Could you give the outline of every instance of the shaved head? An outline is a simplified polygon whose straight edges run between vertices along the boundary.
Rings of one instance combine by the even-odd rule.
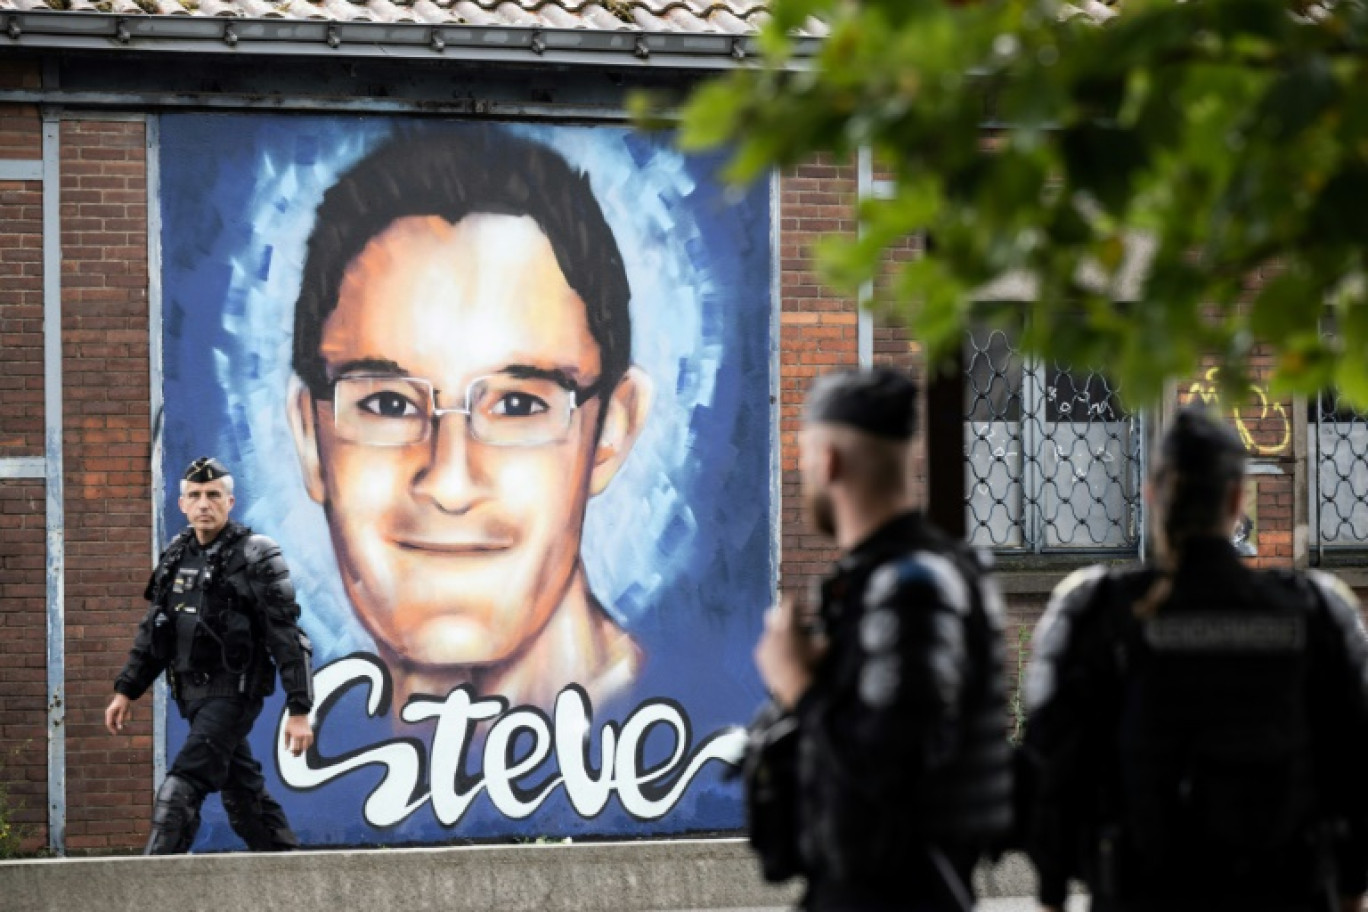
[[[805,425],[800,442],[804,500],[808,517],[817,531],[834,536],[836,527],[832,488],[839,485],[859,500],[896,502],[907,496],[911,450],[910,441],[898,440],[863,432],[844,424],[818,422]]]

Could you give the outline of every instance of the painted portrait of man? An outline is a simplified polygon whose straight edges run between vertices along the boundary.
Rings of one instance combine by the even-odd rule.
[[[721,762],[762,693],[749,652],[777,582],[776,337],[772,192],[766,182],[736,194],[715,178],[719,160],[682,156],[665,137],[612,125],[464,122],[434,118],[165,114],[156,124],[162,289],[162,466],[173,468],[205,450],[237,466],[239,520],[278,541],[289,556],[304,628],[315,645],[316,747],[301,758],[274,756],[269,725],[255,743],[305,845],[414,844],[521,836],[632,836],[728,831],[743,821],[739,790]],[[197,848],[225,846],[233,835],[210,805]],[[184,734],[169,718],[168,748]],[[166,503],[164,529],[178,519]]]
[[[639,646],[607,614],[590,590],[579,552],[587,499],[605,489],[627,456],[649,411],[650,380],[630,363],[630,293],[619,248],[584,177],[548,148],[498,132],[472,138],[393,139],[348,171],[324,197],[309,244],[295,319],[293,364],[298,382],[289,417],[310,496],[324,508],[347,595],[395,678],[396,704],[416,693],[443,695],[461,684],[520,703],[549,707],[566,684],[578,683],[595,699],[611,697],[633,683],[641,661]]]

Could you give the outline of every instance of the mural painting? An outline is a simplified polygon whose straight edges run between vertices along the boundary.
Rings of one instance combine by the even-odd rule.
[[[514,838],[640,835],[726,831],[742,825],[739,788],[726,774],[743,723],[762,695],[748,655],[775,586],[770,199],[766,185],[733,198],[712,177],[717,160],[680,157],[664,138],[618,128],[442,122],[400,119],[174,115],[160,120],[163,319],[163,475],[210,451],[235,468],[239,520],[279,541],[293,570],[305,628],[315,644],[316,748],[297,759],[278,749],[279,732],[260,724],[254,745],[304,843],[318,845],[407,844]],[[216,804],[207,807],[196,851],[237,845]],[[163,511],[163,539],[180,528],[173,500]],[[186,731],[172,708],[167,726],[172,751]]]

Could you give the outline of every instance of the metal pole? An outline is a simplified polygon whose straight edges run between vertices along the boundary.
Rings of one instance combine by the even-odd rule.
[[[930,365],[926,401],[927,513],[932,522],[954,537],[963,538],[966,534],[966,488],[964,432],[964,357],[962,348],[940,365]]]
[[[873,366],[873,351],[874,321],[870,308],[873,298],[873,282],[866,282],[860,287],[857,314],[857,355],[859,368],[868,368]],[[873,174],[872,151],[868,146],[862,146],[859,150],[857,158],[857,231],[862,237],[864,232],[863,219],[859,218],[859,208],[863,201],[873,197],[875,193]]]
[[[160,552],[163,535],[163,520],[160,506],[163,489],[162,466],[163,363],[162,352],[161,221],[160,217],[159,116],[149,115],[145,122],[145,148],[147,201],[149,304],[149,369],[151,436],[150,456],[152,517],[152,543],[151,553],[153,566]],[[159,789],[166,773],[166,726],[168,695],[165,677],[159,676],[153,687],[153,790]]]
[[[60,856],[66,852],[65,659],[64,562],[64,500],[62,432],[62,336],[59,114],[46,108],[42,116],[43,189],[42,206],[43,242],[45,468],[46,472],[46,546],[47,688],[48,798],[49,849]]]

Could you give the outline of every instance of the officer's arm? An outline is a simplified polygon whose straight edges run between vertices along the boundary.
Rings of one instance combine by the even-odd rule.
[[[970,592],[958,568],[943,556],[925,553],[877,569],[867,586],[858,635],[858,676],[855,687],[828,700],[819,697],[814,686],[795,707],[805,729],[814,733],[815,747],[825,754],[823,768],[836,778],[839,786],[868,796],[893,795],[906,790],[926,770],[950,760],[958,740],[960,703],[967,673],[966,616],[971,607]]]
[[[310,641],[298,625],[300,614],[288,568],[278,545],[266,535],[252,535],[246,542],[245,553],[249,583],[263,617],[266,645],[278,669],[287,699],[287,709],[291,715],[306,715],[313,706],[312,649]]]
[[[154,621],[158,607],[154,601],[139,624],[126,664],[116,679],[114,686],[115,691],[133,700],[138,699],[151,685],[166,667],[166,660],[157,658],[153,647]],[[151,583],[147,592],[151,593]]]
[[[1084,775],[1082,750],[1088,702],[1095,692],[1087,663],[1078,661],[1079,630],[1105,576],[1105,568],[1093,567],[1074,572],[1057,586],[1032,638],[1032,653],[1022,696],[1028,713],[1022,749],[1035,793],[1019,800],[1029,817],[1024,826],[1028,850],[1039,875],[1039,899],[1044,907],[1063,907],[1069,877],[1078,873],[1074,853],[1079,843],[1080,775]]]
[[[1321,657],[1313,671],[1324,684],[1323,692],[1314,694],[1313,704],[1322,714],[1316,719],[1317,728],[1330,733],[1324,740],[1331,745],[1320,753],[1330,764],[1323,785],[1328,795],[1331,812],[1341,815],[1346,829],[1337,846],[1337,873],[1341,897],[1358,898],[1368,885],[1368,786],[1363,779],[1363,769],[1368,766],[1368,637],[1364,630],[1358,599],[1342,581],[1330,573],[1310,571],[1308,577],[1319,593],[1320,602],[1329,618],[1327,656]]]

